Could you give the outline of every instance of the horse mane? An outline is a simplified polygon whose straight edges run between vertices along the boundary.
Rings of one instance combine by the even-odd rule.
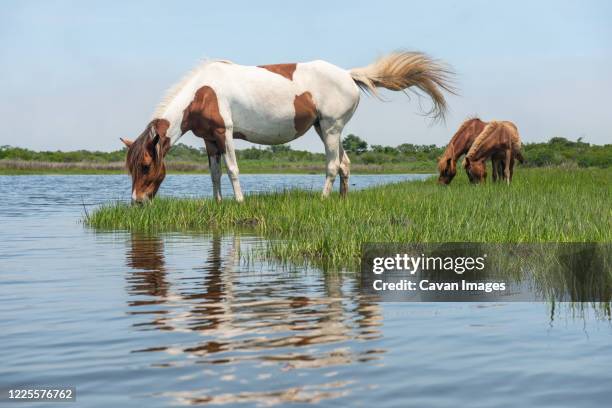
[[[154,121],[153,119],[146,127],[142,133],[137,137],[128,149],[126,157],[126,166],[130,172],[133,178],[139,178],[142,172],[141,168],[141,164],[144,160],[144,156],[147,148],[147,144],[152,137]],[[152,155],[153,164],[151,167],[158,171],[162,168],[160,165],[163,159],[161,153]]]
[[[477,116],[471,116],[466,119],[455,133],[449,142],[449,147],[452,143],[452,142],[459,138],[460,135],[475,121],[483,121]]]
[[[446,168],[446,161],[448,157],[445,150],[442,156],[438,159],[437,167],[439,172],[442,173]]]
[[[522,143],[516,126],[514,123],[507,121],[497,122],[499,121],[492,121],[487,125],[474,141],[466,156],[471,159],[480,149],[484,142],[494,134],[498,130],[504,132],[508,132],[511,139],[512,149],[515,152],[519,152],[522,146]]]
[[[205,60],[201,62],[193,68],[176,83],[167,89],[162,99],[157,106],[154,112],[152,119],[158,118],[162,116],[166,109],[172,101],[189,82],[206,67],[214,63],[234,64],[232,61],[219,59],[220,60]]]
[[[499,122],[493,121],[486,125],[481,133],[477,137],[474,141],[466,156],[471,159],[479,150],[481,146],[498,128]]]

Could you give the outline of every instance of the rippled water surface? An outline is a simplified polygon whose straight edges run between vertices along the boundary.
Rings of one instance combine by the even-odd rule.
[[[129,199],[129,179],[125,176],[0,176],[0,343],[1,347],[0,386],[15,387],[61,384],[77,386],[77,406],[151,407],[188,404],[223,404],[241,406],[297,405],[387,407],[505,406],[594,407],[609,406],[612,395],[612,329],[606,317],[587,309],[581,312],[562,307],[553,312],[545,303],[377,303],[360,296],[354,273],[327,275],[318,270],[249,262],[240,254],[263,242],[255,236],[105,233],[97,233],[79,224],[84,209],[109,201]],[[240,177],[245,191],[253,192],[296,187],[320,189],[323,176],[285,175],[245,175]],[[169,176],[162,188],[161,194],[195,196],[211,194],[208,176]],[[354,188],[411,178],[404,175],[380,176],[353,176]],[[224,183],[224,192],[231,196],[230,186]]]

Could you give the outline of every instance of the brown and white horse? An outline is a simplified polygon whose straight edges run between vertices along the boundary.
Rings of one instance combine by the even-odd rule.
[[[453,92],[448,80],[450,72],[444,65],[420,53],[410,52],[399,52],[388,55],[365,67],[346,70],[321,60],[311,62],[257,66],[244,66],[225,61],[207,62],[196,68],[171,90],[155,112],[152,120],[136,140],[121,139],[128,148],[126,163],[132,178],[132,199],[138,203],[153,198],[165,176],[164,156],[185,132],[191,131],[205,141],[215,198],[221,201],[220,178],[220,160],[223,155],[237,201],[244,201],[239,182],[234,140],[243,139],[253,143],[268,145],[287,143],[302,135],[313,125],[324,143],[326,155],[326,178],[322,194],[325,198],[330,194],[336,175],[340,173],[341,182],[340,189],[342,197],[347,194],[350,161],[341,145],[341,132],[357,108],[361,89],[376,95],[378,86],[398,92],[412,87],[430,96],[434,104],[430,113],[437,117],[443,117],[447,106],[442,91]]]

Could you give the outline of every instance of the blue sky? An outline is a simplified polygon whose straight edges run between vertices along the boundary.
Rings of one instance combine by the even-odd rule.
[[[399,48],[424,51],[451,64],[457,73],[456,83],[461,95],[449,98],[451,110],[445,123],[435,124],[419,115],[417,99],[387,92],[387,103],[365,96],[344,133],[355,133],[373,144],[397,145],[402,143],[445,144],[459,124],[469,115],[478,114],[485,120],[502,119],[515,121],[524,141],[542,141],[554,136],[582,138],[591,143],[612,143],[612,1],[312,1],[304,2],[276,1],[103,1],[96,2],[60,1],[3,1],[0,6],[0,119],[4,128],[0,135],[0,144],[42,149],[89,149],[112,150],[120,147],[119,137],[134,137],[140,133],[165,90],[203,58],[222,58],[249,65],[324,59],[345,68],[366,65],[376,57]],[[313,131],[292,143],[293,147],[322,152],[322,144]],[[188,133],[181,141],[199,147],[201,141]]]

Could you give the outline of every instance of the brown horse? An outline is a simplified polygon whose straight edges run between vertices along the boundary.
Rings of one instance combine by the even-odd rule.
[[[486,160],[489,159],[493,160],[493,172],[503,176],[503,178],[509,185],[512,179],[515,158],[523,163],[524,159],[521,152],[521,140],[517,128],[512,122],[504,121],[495,121],[489,123],[474,141],[471,147],[465,157],[463,164],[471,183],[480,183],[486,179]]]
[[[468,152],[474,141],[487,125],[487,123],[478,118],[472,118],[463,122],[460,127],[451,139],[444,152],[438,162],[439,177],[438,182],[441,184],[449,184],[456,175],[456,163],[459,158]]]

